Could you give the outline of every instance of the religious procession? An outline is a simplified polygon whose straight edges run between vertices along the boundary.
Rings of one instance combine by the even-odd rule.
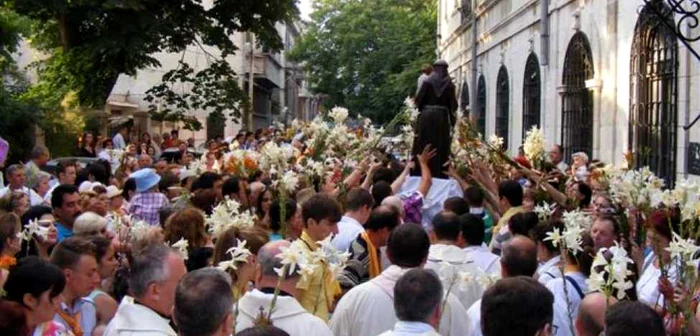
[[[107,335],[326,335],[347,336],[392,335],[698,335],[700,324],[697,238],[700,221],[700,183],[680,180],[671,189],[647,168],[633,169],[633,162],[615,166],[591,159],[583,151],[565,159],[559,146],[545,139],[540,129],[532,127],[515,158],[507,155],[498,136],[484,140],[467,116],[458,117],[456,91],[443,60],[435,62],[432,73],[421,78],[416,98],[407,98],[401,111],[383,127],[359,115],[351,127],[348,109],[336,107],[308,122],[293,121],[290,128],[268,128],[256,133],[241,133],[230,141],[212,139],[199,159],[174,132],[159,144],[146,135],[127,140],[125,129],[97,145],[92,134],[84,134],[79,156],[93,158],[91,162],[59,161],[53,173],[46,172],[50,154],[45,146],[34,147],[30,162],[6,166],[0,221],[0,281],[3,296],[0,306],[2,335]],[[12,144],[2,141],[3,160]]]

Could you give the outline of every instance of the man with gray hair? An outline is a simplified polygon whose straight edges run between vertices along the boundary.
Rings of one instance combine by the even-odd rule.
[[[287,241],[274,241],[266,244],[260,249],[257,256],[256,275],[256,288],[243,296],[239,301],[239,311],[236,324],[238,330],[243,330],[254,326],[256,320],[262,312],[266,317],[278,283],[279,277],[275,270],[283,267],[280,260],[277,256],[283,247],[289,248],[291,244]],[[287,276],[279,285],[279,295],[271,319],[272,324],[293,336],[304,336],[310,334],[324,336],[333,334],[328,326],[322,319],[307,312],[299,302],[300,292],[296,285],[300,277],[295,271],[291,276]]]
[[[150,335],[178,336],[170,324],[170,317],[175,301],[175,290],[179,281],[187,272],[182,255],[167,246],[158,244],[150,246],[134,257],[128,282],[130,292],[134,297],[125,296],[120,304],[116,313],[104,332],[104,336],[134,336]]]
[[[8,185],[0,190],[0,198],[1,198],[10,193],[15,192],[20,192],[26,194],[30,201],[30,206],[40,205],[44,202],[43,198],[37,194],[34,190],[26,186],[26,174],[24,168],[18,164],[14,164],[7,167],[6,173],[8,180]]]
[[[209,267],[194,271],[184,276],[177,286],[175,296],[175,304],[173,312],[173,319],[177,327],[180,336],[227,336],[233,333],[234,318],[233,313],[233,297],[231,289],[231,279],[228,274],[218,269]]]
[[[30,161],[24,164],[24,168],[26,177],[26,186],[31,188],[37,184],[38,175],[42,168],[46,165],[50,158],[50,154],[48,148],[42,145],[36,145],[32,150],[30,154]]]
[[[440,280],[434,272],[430,270],[420,269],[412,269],[405,273],[396,283],[394,290],[394,309],[398,320],[394,326],[393,330],[387,331],[379,336],[415,335],[428,336],[439,336],[435,329],[439,326],[440,320],[441,309],[440,305],[443,297],[443,288]]]

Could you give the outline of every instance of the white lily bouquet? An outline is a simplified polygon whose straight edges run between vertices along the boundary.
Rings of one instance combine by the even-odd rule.
[[[214,208],[211,215],[206,218],[206,222],[209,227],[208,231],[211,233],[213,238],[216,238],[224,232],[230,227],[247,228],[254,226],[255,218],[248,211],[242,211],[241,205],[236,201],[227,197]]]
[[[592,219],[588,214],[578,210],[565,212],[562,217],[564,225],[564,229],[556,228],[547,234],[545,241],[552,241],[552,245],[559,248],[563,263],[560,264],[560,268],[564,285],[563,287],[566,299],[570,330],[571,334],[575,335],[572,306],[569,299],[568,287],[565,278],[565,271],[566,261],[570,258],[566,255],[570,252],[575,255],[583,250],[582,246],[583,242],[583,233],[589,231],[592,223]]]
[[[39,220],[35,218],[35,219],[29,221],[28,225],[26,225],[22,231],[17,234],[18,238],[25,241],[29,243],[37,238],[41,239],[42,241],[46,241],[48,237],[49,232],[49,228],[43,226],[39,224]],[[26,250],[28,255],[30,250],[28,247]]]
[[[628,267],[635,267],[633,261],[628,255],[627,251],[616,242],[615,245],[609,248],[603,248],[598,251],[593,262],[590,276],[587,281],[588,289],[592,292],[597,291],[603,293],[607,298],[614,297],[618,300],[622,300],[627,298],[627,291],[634,288],[634,284],[631,277],[635,274]]]
[[[545,161],[545,138],[542,130],[537,127],[538,126],[533,126],[527,133],[523,146],[523,150],[528,161],[532,164],[533,168],[540,170],[542,167],[542,165]]]
[[[322,280],[327,276],[331,276],[335,278],[344,270],[350,253],[337,251],[331,244],[331,238],[330,236],[324,240],[317,242],[319,248],[312,252],[303,249],[300,244],[293,243],[287,247],[280,248],[280,253],[276,256],[280,261],[282,267],[275,269],[278,275],[278,281],[267,314],[261,306],[260,314],[256,319],[254,324],[259,326],[266,325],[272,325],[272,315],[275,309],[281,283],[288,277],[297,274],[301,277],[297,282],[309,282],[312,277],[318,272],[322,272]],[[321,294],[325,289],[322,284],[317,300],[320,300]]]
[[[248,241],[236,239],[236,245],[225,252],[230,256],[229,260],[219,262],[215,267],[227,273],[238,271],[236,270],[243,264],[248,263],[252,255],[251,251],[246,246]],[[239,313],[239,301],[243,294],[234,283],[232,286],[232,292],[235,303],[233,324],[233,332],[235,335],[237,317]]]

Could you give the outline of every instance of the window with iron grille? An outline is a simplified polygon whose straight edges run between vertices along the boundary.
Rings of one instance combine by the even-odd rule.
[[[495,134],[503,139],[503,148],[508,150],[509,126],[509,85],[508,81],[509,79],[506,67],[502,65],[499,70],[497,78],[496,95],[496,115]]]
[[[656,9],[668,14],[670,9],[661,2],[651,2],[646,4],[640,13],[634,35],[631,54],[630,75],[629,149],[633,154],[634,161],[637,168],[646,166],[665,181],[668,186],[672,186],[675,181],[676,170],[677,140],[676,130],[678,126],[677,101],[678,48],[675,35],[664,23],[661,18],[653,13],[651,6],[660,6]],[[667,18],[672,20],[672,15]],[[671,21],[670,26],[675,24]]]
[[[477,97],[478,113],[477,124],[478,130],[485,138],[486,120],[486,87],[485,80],[483,74],[479,76],[478,82]]]
[[[467,82],[465,80],[462,85],[461,87],[459,104],[462,111],[466,111],[470,106],[470,102],[469,89]],[[465,112],[465,116],[467,115]]]
[[[524,139],[527,132],[534,126],[540,126],[541,87],[540,70],[538,57],[534,53],[530,53],[526,62],[524,78],[523,99],[523,127],[522,134]]]
[[[564,91],[562,97],[562,115],[561,142],[565,160],[570,160],[572,154],[578,152],[584,152],[592,156],[593,95],[593,92],[586,88],[586,80],[594,78],[594,67],[590,45],[585,33],[577,32],[571,39],[566,52],[563,73],[563,79]]]

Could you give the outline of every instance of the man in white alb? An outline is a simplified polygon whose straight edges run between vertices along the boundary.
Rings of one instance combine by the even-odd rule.
[[[377,277],[367,282],[355,287],[341,298],[331,319],[330,325],[333,332],[336,336],[358,336],[377,335],[392,329],[398,320],[394,307],[394,287],[399,278],[411,269],[422,268],[427,259],[430,243],[428,236],[421,226],[412,224],[404,224],[395,228],[389,237],[387,251],[388,256],[393,265],[388,268]],[[456,297],[450,294],[447,298],[440,322],[440,334],[446,336],[469,335],[472,327],[464,308]]]

